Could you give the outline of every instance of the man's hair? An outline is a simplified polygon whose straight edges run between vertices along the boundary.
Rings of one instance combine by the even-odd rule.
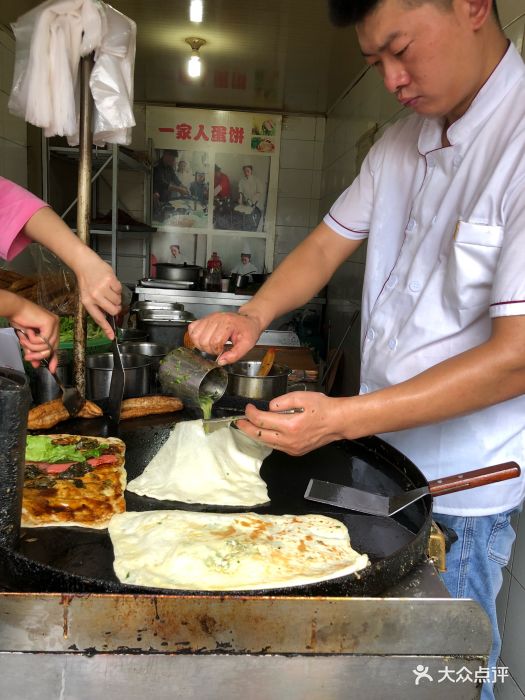
[[[361,22],[367,15],[371,13],[381,5],[384,0],[328,0],[330,18],[333,24],[341,27],[355,24]],[[440,6],[444,8],[450,8],[453,0],[403,0],[407,7],[416,7],[429,2]],[[493,12],[499,24],[499,18],[495,0],[493,0]]]
[[[178,151],[174,149],[164,149],[163,154],[164,155],[170,155],[177,159],[178,156]]]

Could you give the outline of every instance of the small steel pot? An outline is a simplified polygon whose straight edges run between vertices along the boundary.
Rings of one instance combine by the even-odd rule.
[[[147,331],[143,329],[118,329],[117,331],[119,344],[130,341],[139,342],[146,341],[148,337]]]
[[[261,365],[261,361],[241,361],[225,367],[228,373],[228,381],[227,394],[255,399],[270,400],[275,397],[283,394],[287,392],[288,376],[291,371],[289,368],[281,365],[274,364],[270,374],[264,377],[260,377],[256,376]]]
[[[186,264],[162,263],[157,263],[156,267],[157,271],[157,277],[161,279],[175,281],[180,281],[198,283],[202,273],[203,268],[199,266]]]
[[[120,345],[121,352],[127,354],[143,355],[148,357],[151,361],[150,370],[150,391],[157,392],[160,388],[158,381],[158,372],[160,360],[167,355],[170,349],[168,345],[150,342],[127,342]]]
[[[233,290],[246,288],[251,282],[252,278],[250,274],[239,274],[233,273],[231,276],[231,285]]]
[[[86,390],[87,399],[94,400],[108,398],[113,368],[113,353],[98,353],[86,356],[86,371],[87,375]],[[127,398],[146,395],[149,391],[151,358],[142,355],[123,353],[122,358],[125,378],[123,398]]]

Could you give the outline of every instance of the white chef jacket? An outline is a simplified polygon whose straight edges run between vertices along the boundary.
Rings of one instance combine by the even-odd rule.
[[[323,221],[340,235],[351,239],[368,238],[362,306],[362,354],[360,394],[370,392],[404,381],[442,361],[481,344],[490,337],[492,317],[525,314],[525,65],[512,44],[465,114],[448,129],[449,147],[441,147],[442,120],[413,115],[394,124],[370,151],[356,180],[338,199]],[[525,471],[525,395],[476,412],[428,426],[385,434],[380,436],[413,460],[429,480],[515,459]],[[525,473],[518,479],[440,497],[434,502],[434,511],[454,515],[483,515],[501,512],[520,505],[525,496]]]

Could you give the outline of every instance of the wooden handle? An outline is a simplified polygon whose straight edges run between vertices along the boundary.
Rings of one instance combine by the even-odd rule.
[[[262,360],[261,365],[257,374],[258,377],[263,377],[267,376],[271,369],[274,363],[276,352],[276,348],[269,348],[266,352]]]
[[[477,487],[517,477],[521,474],[521,470],[519,466],[516,462],[511,461],[484,468],[467,472],[435,480],[429,482],[429,491],[433,496],[437,496]]]

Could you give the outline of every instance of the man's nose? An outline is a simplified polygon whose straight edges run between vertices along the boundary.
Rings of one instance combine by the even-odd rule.
[[[409,84],[410,80],[408,73],[402,64],[398,61],[393,61],[384,64],[383,69],[384,70],[383,79],[386,88],[389,92],[394,93]]]

